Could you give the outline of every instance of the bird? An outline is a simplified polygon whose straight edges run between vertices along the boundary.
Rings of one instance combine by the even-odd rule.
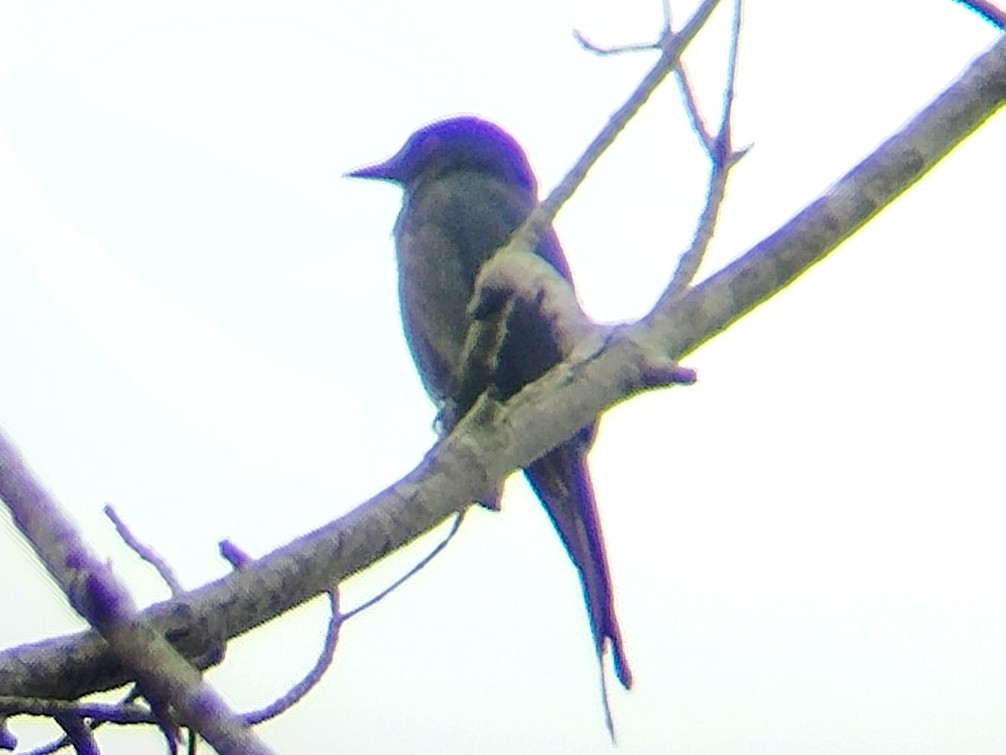
[[[404,189],[403,205],[394,227],[400,306],[406,340],[427,393],[441,409],[459,399],[465,339],[472,318],[467,311],[480,267],[503,245],[537,204],[537,181],[525,153],[515,138],[495,123],[473,115],[459,115],[435,121],[414,132],[397,153],[385,161],[350,171],[346,176],[390,182]],[[603,661],[606,645],[611,644],[615,676],[626,690],[632,686],[632,677],[615,611],[613,590],[597,506],[586,458],[597,424],[593,423],[524,468],[524,474],[549,515],[578,573],[603,681]],[[533,307],[520,307],[510,315],[496,357],[490,385],[478,386],[505,400],[558,364],[563,355],[551,326]],[[543,228],[534,251],[572,285],[570,270],[552,225]],[[498,500],[481,502],[498,509]]]

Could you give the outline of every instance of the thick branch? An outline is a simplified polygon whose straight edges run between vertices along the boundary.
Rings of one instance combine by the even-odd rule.
[[[77,612],[96,628],[117,656],[130,670],[130,674],[155,709],[174,708],[186,724],[196,729],[219,753],[267,753],[271,752],[229,708],[223,698],[204,682],[197,670],[147,622],[138,618],[130,596],[108,566],[92,555],[71,521],[28,468],[11,441],[0,431],[0,497],[8,505],[16,523]],[[78,716],[63,712],[56,717],[72,739],[81,739],[90,732]]]

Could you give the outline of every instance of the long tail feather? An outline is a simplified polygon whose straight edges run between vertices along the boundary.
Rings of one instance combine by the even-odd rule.
[[[632,678],[614,608],[613,593],[597,507],[582,445],[574,439],[533,463],[525,470],[526,476],[548,512],[572,560],[580,574],[585,601],[599,660],[603,655],[606,640],[611,642],[616,676],[626,689],[631,688]]]

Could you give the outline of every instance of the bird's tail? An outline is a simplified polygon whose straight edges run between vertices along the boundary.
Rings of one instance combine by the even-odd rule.
[[[625,689],[631,688],[632,678],[615,613],[611,582],[597,508],[583,446],[575,438],[528,466],[525,471],[527,478],[542,501],[580,574],[587,609],[599,659],[603,656],[605,640],[611,640],[615,674]]]

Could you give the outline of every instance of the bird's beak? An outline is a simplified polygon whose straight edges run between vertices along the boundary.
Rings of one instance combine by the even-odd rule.
[[[346,173],[345,177],[351,177],[382,180],[399,182],[400,178],[398,174],[398,165],[393,159],[386,162],[363,167]]]

